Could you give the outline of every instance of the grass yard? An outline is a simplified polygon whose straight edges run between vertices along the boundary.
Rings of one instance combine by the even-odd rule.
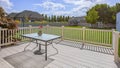
[[[65,26],[68,28],[82,28],[84,26]]]

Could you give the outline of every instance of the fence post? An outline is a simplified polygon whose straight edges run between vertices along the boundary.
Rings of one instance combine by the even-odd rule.
[[[2,42],[1,35],[1,26],[0,29],[0,51],[1,49],[1,40]]]
[[[63,38],[64,36],[64,26],[62,26],[62,30],[61,35],[62,36],[61,40],[65,39]]]
[[[115,46],[113,45],[113,41],[114,33],[115,29],[112,29],[112,47],[114,50]]]
[[[29,28],[31,34],[32,32],[32,25],[29,25]]]
[[[112,40],[114,48],[114,61],[117,62],[118,62],[118,49],[119,37],[119,32],[115,31],[113,33],[113,39]]]
[[[82,45],[86,44],[85,43],[85,29],[87,28],[83,27],[82,30],[83,28],[83,44]]]
[[[46,25],[46,33],[48,33],[48,31],[49,25]]]

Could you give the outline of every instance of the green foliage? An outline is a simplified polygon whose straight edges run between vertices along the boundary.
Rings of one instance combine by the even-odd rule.
[[[106,4],[99,4],[101,5],[97,5],[96,4],[95,9],[98,13],[99,16],[98,21],[105,23],[107,23],[111,22],[110,19],[112,18],[110,8],[110,6]]]
[[[5,12],[3,8],[1,6],[0,9],[0,21],[4,16],[5,18]]]
[[[13,21],[12,19],[6,17],[6,14],[3,8],[2,7],[0,7],[0,26],[1,28],[7,28],[7,29],[16,29],[17,28],[17,25],[15,21]],[[1,31],[1,34],[0,35],[1,35],[1,38],[2,40],[0,42],[2,43],[6,43],[6,41],[5,40],[10,38],[12,38],[12,40],[15,40],[13,39],[13,36],[10,35],[14,35],[16,33],[16,31],[12,32],[8,30],[7,31]],[[6,34],[4,35],[4,34]],[[13,42],[14,42],[14,41]]]
[[[11,19],[6,17],[6,13],[2,7],[0,7],[0,27],[3,28],[14,29],[18,27],[16,25],[18,24],[14,23],[16,22]]]
[[[116,3],[116,12],[120,12],[120,3]]]
[[[99,18],[93,20],[100,22],[105,23],[110,23],[115,24],[116,22],[116,15],[119,11],[120,13],[120,3],[116,3],[116,5],[112,6],[110,6],[106,4],[98,4],[91,8],[87,13],[87,19],[86,17],[87,22],[91,22],[92,20],[89,18],[92,18],[92,15],[96,15],[93,13],[92,14],[93,10],[94,10],[98,12],[98,14]],[[88,16],[89,16],[89,17],[88,18]],[[92,22],[92,23],[93,23],[94,22]]]
[[[52,22],[68,22],[68,21],[70,17],[71,16],[61,16],[63,15],[58,16],[54,15],[50,16],[45,15],[47,14],[42,14],[42,16],[43,16],[45,21]]]
[[[118,50],[118,54],[120,58],[120,37],[119,39]]]
[[[85,17],[88,23],[95,24],[96,23],[98,18],[99,18],[98,13],[95,9],[93,9],[89,11],[86,17]]]

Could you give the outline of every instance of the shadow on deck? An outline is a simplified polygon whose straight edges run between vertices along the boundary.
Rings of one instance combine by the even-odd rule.
[[[114,55],[113,49],[110,47],[103,46],[99,45],[89,44],[85,43],[84,47],[81,42],[68,41],[66,40],[59,43],[62,44],[73,47],[81,49],[88,50],[101,53],[112,55]]]

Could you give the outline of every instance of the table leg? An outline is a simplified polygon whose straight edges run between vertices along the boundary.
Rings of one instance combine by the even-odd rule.
[[[45,60],[47,60],[47,42],[45,42]]]
[[[39,47],[39,49],[34,52],[34,54],[39,55],[45,54],[43,53],[45,52],[41,50],[41,44],[40,44],[36,42]]]

